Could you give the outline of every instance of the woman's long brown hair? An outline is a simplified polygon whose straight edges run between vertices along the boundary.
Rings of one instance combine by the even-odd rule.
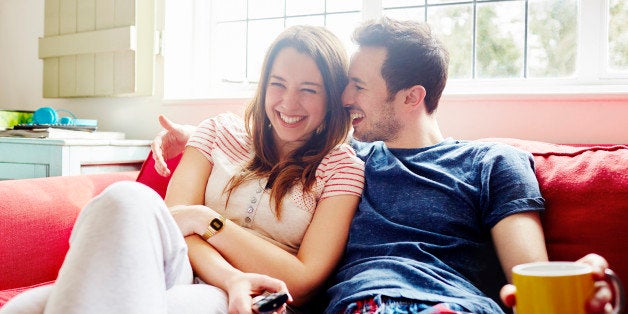
[[[281,219],[281,207],[283,199],[295,184],[301,183],[305,192],[311,190],[316,180],[316,170],[324,157],[335,147],[345,141],[350,127],[349,113],[343,107],[341,100],[342,93],[348,81],[348,58],[345,50],[339,39],[324,27],[304,26],[292,26],[282,32],[270,47],[265,57],[259,83],[255,95],[246,108],[244,116],[246,130],[253,139],[254,157],[238,176],[234,176],[225,191],[228,193],[227,202],[232,192],[245,181],[268,176],[267,188],[271,188],[270,198],[274,201],[276,217]],[[315,132],[307,142],[284,159],[280,161],[273,138],[272,131],[268,126],[270,122],[266,115],[264,105],[269,75],[276,57],[281,50],[290,47],[310,57],[315,61],[322,76],[326,93],[327,109],[323,124],[325,128],[319,133]]]

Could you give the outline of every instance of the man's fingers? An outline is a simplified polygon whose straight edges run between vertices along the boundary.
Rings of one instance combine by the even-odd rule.
[[[160,175],[163,177],[168,177],[170,174],[171,173],[168,167],[157,163],[155,165],[155,169],[159,175]]]
[[[153,152],[152,156],[153,158],[156,162],[163,158],[162,154],[162,150],[161,148],[162,144],[161,133],[156,137],[154,138],[151,144],[151,151]]]
[[[513,307],[515,305],[516,301],[515,295],[516,291],[516,289],[514,285],[510,284],[503,286],[500,292],[500,297],[502,301],[505,305],[509,307]]]
[[[170,174],[170,170],[169,170],[164,158],[163,154],[164,152],[162,148],[163,140],[163,136],[169,131],[162,130],[153,140],[151,144],[152,157],[155,162],[154,167],[158,174],[162,176],[166,177]],[[164,116],[160,115],[160,124],[162,117],[167,120]]]
[[[158,118],[160,123],[163,128],[169,131],[176,129],[177,125],[162,114],[160,114]]]
[[[602,256],[595,254],[589,254],[576,261],[590,265],[592,268],[595,280],[600,280],[605,278],[604,270],[609,267],[608,263]]]
[[[607,283],[603,281],[596,281],[595,284],[595,290],[593,298],[591,298],[587,304],[587,313],[607,313],[607,307],[612,307],[609,302],[612,300],[612,293]]]

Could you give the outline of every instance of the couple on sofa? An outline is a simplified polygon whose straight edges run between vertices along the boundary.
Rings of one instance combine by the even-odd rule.
[[[533,169],[531,155],[502,144],[456,141],[442,137],[434,114],[447,78],[448,53],[422,24],[384,19],[359,27],[353,36],[359,47],[348,66],[344,49],[334,35],[319,27],[290,27],[269,48],[257,92],[241,120],[233,115],[221,115],[204,121],[193,131],[160,118],[166,130],[155,139],[153,150],[158,172],[169,175],[164,159],[186,151],[172,177],[165,201],[148,189],[133,183],[115,184],[86,206],[73,229],[70,249],[55,285],[29,291],[9,302],[0,312],[10,312],[36,303],[52,312],[175,312],[250,313],[252,296],[268,291],[289,291],[293,298],[288,310],[297,313],[330,278],[328,313],[500,313],[498,291],[507,307],[515,303],[514,287],[507,284],[512,266],[526,262],[548,260],[539,216],[544,206]],[[610,290],[602,283],[587,305],[590,312],[602,312],[609,306]],[[580,260],[593,266],[601,284],[606,263],[601,256],[589,255]],[[351,146],[344,142],[352,121],[353,127]],[[101,269],[118,269],[114,275]]]

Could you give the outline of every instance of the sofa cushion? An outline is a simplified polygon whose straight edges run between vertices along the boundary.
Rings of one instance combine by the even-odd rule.
[[[164,199],[166,192],[171,175],[166,177],[164,177],[157,173],[154,168],[155,162],[152,156],[152,150],[143,164],[136,181],[142,183],[150,187],[154,190]],[[171,171],[172,174],[176,168],[183,154],[179,154],[179,155],[166,161],[168,167]]]
[[[542,217],[548,252],[551,260],[575,260],[589,253],[598,253],[609,261],[611,267],[624,281],[628,280],[628,253],[625,242],[628,237],[628,145],[594,145],[590,146],[580,145],[558,145],[542,142],[503,138],[483,139],[482,140],[503,142],[530,152],[534,155],[536,176],[539,182],[542,194],[546,202],[546,210]]]
[[[87,202],[100,193],[109,185],[120,180],[132,180],[137,177],[138,171],[97,174],[0,181],[0,193],[3,197],[0,203],[0,229],[2,233],[0,237],[0,290],[32,285],[55,279],[69,246],[68,242],[71,230],[79,211]]]

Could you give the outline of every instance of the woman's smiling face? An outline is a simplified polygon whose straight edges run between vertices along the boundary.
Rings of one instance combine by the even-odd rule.
[[[315,61],[309,56],[301,53],[292,47],[282,48],[275,59],[269,74],[268,83],[265,96],[265,111],[273,128],[273,136],[281,156],[303,145],[323,122],[327,111],[327,103],[325,87],[321,73]]]

